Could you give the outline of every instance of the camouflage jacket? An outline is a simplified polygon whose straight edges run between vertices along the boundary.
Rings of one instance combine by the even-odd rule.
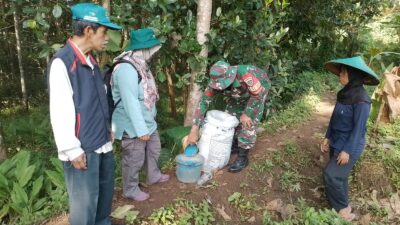
[[[254,66],[248,65],[238,65],[238,71],[235,79],[241,84],[236,87],[232,87],[221,91],[215,90],[208,86],[206,88],[197,107],[194,112],[193,125],[201,125],[204,119],[206,113],[214,95],[221,94],[231,99],[231,100],[244,101],[246,106],[243,112],[253,120],[257,117],[260,113],[258,109],[263,109],[264,102],[270,88],[270,81],[265,71]]]

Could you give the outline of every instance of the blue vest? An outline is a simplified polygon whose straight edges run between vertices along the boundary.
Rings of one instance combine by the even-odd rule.
[[[78,49],[69,40],[66,45],[55,54],[53,59],[58,58],[62,60],[66,66],[73,91],[73,98],[76,114],[75,134],[81,143],[81,148],[86,152],[92,152],[99,148],[111,140],[110,131],[110,122],[105,86],[103,80],[103,76],[95,59],[90,55],[91,61],[94,67],[93,69],[87,64],[86,59]]]

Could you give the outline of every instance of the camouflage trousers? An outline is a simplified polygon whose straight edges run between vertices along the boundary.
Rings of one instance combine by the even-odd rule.
[[[249,149],[253,148],[256,142],[257,136],[256,132],[264,111],[264,104],[262,104],[262,107],[257,109],[253,109],[253,112],[257,112],[252,116],[250,116],[252,120],[253,124],[250,128],[243,127],[241,123],[236,127],[235,132],[234,138],[236,138],[239,147],[245,149]],[[226,107],[226,112],[236,117],[240,122],[240,117],[245,109],[248,98],[242,99],[230,99]]]

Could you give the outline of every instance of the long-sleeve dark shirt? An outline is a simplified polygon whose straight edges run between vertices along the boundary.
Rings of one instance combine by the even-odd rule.
[[[349,105],[345,105],[337,102],[333,111],[330,121],[329,126],[326,133],[326,138],[328,138],[330,142],[330,148],[332,149],[337,153],[343,151],[347,152],[351,156],[355,158],[359,157],[363,150],[365,145],[366,125],[368,118],[370,110],[370,103],[366,102],[362,102],[355,104]]]

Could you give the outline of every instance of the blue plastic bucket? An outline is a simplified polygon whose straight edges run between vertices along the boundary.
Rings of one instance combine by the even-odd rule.
[[[176,158],[177,167],[176,168],[176,175],[178,180],[184,183],[195,183],[200,177],[202,168],[204,161],[204,157],[198,154],[193,156],[188,156],[184,154],[179,154]]]

